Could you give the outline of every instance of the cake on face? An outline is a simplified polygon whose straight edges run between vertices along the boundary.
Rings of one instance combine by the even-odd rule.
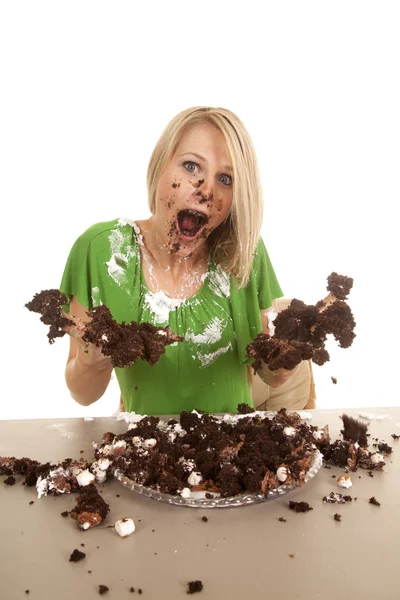
[[[109,356],[114,367],[126,367],[138,360],[144,360],[153,366],[165,352],[166,346],[175,342],[183,341],[183,337],[174,334],[169,327],[157,327],[149,323],[143,323],[139,324],[134,321],[128,324],[124,322],[120,324],[114,320],[109,309],[104,305],[98,306],[87,312],[90,321],[86,323],[77,318],[68,316],[62,308],[67,302],[67,297],[58,290],[53,289],[43,291],[35,295],[33,299],[24,306],[31,311],[41,314],[41,321],[50,327],[48,335],[49,343],[54,343],[56,337],[63,337],[66,332],[65,328],[69,326],[78,326],[83,332],[82,338],[84,342],[93,344],[101,348],[104,355]]]
[[[345,301],[353,285],[353,279],[333,273],[328,278],[328,284],[327,289],[329,294],[315,305],[307,305],[298,299],[293,299],[289,307],[278,314],[273,322],[275,332],[273,336],[260,333],[247,348],[247,358],[255,358],[253,366],[256,371],[260,369],[263,361],[271,371],[281,368],[292,370],[303,360],[311,360],[320,366],[329,360],[329,354],[325,348],[325,344],[328,334],[332,334],[343,349],[351,345],[355,336],[354,329],[356,325],[350,308]]]

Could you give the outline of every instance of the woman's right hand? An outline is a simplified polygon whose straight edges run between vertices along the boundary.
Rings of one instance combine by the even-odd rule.
[[[68,363],[71,358],[76,358],[87,366],[94,366],[103,369],[113,367],[110,357],[103,354],[101,348],[94,344],[83,341],[83,336],[85,332],[85,324],[91,320],[87,315],[87,308],[80,305],[74,297],[71,301],[70,307],[71,313],[64,315],[71,320],[71,325],[66,326],[64,329],[71,339],[70,346],[70,353],[68,359]]]

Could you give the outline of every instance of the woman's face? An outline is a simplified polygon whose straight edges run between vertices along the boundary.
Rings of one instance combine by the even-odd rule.
[[[233,174],[222,133],[216,127],[207,124],[195,126],[184,135],[157,186],[156,211],[154,218],[157,223],[157,228],[167,234],[169,251],[185,258],[203,247],[211,232],[217,228],[228,216],[232,205],[233,185]]]

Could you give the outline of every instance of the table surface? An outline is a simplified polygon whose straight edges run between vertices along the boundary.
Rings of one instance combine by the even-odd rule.
[[[394,449],[383,472],[375,472],[372,478],[362,469],[352,474],[353,487],[349,490],[339,488],[335,479],[345,469],[323,467],[311,482],[279,498],[243,507],[210,509],[173,506],[144,497],[127,489],[114,479],[98,486],[111,509],[105,523],[86,532],[78,530],[75,520],[61,516],[61,512],[75,507],[76,494],[37,499],[36,490],[21,485],[22,477],[18,477],[15,486],[0,485],[1,526],[0,547],[0,597],[9,600],[26,597],[43,599],[98,598],[98,585],[108,585],[109,591],[103,598],[132,598],[130,587],[143,589],[143,596],[150,599],[167,600],[186,597],[187,581],[201,580],[204,586],[201,599],[293,599],[399,599],[400,479],[399,441],[392,439],[391,434],[400,434],[400,406],[363,411],[390,418],[370,420],[369,427],[370,436],[387,442]],[[69,457],[93,457],[92,441],[99,441],[105,431],[124,432],[126,424],[113,418],[98,418],[92,421],[76,419],[0,421],[0,456],[26,456],[44,462],[57,462]],[[328,423],[333,440],[338,438],[343,410],[313,410],[310,423],[322,426]],[[137,530],[128,538],[122,540],[110,526],[121,517],[133,517]],[[343,505],[323,503],[322,498],[333,491],[351,494],[353,501]],[[296,513],[288,508],[288,500],[307,501],[314,509],[306,513]],[[69,557],[75,547],[86,553],[86,558],[78,563],[69,562]],[[382,504],[378,507],[367,502],[373,495]],[[356,418],[362,409],[344,411]],[[337,511],[342,515],[342,522],[336,522],[333,517]]]

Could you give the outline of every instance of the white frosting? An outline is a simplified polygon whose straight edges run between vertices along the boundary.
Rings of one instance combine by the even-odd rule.
[[[132,439],[132,444],[136,447],[138,448],[141,447],[143,439],[139,436],[134,436]]]
[[[145,296],[145,304],[153,314],[155,323],[160,324],[167,324],[169,320],[169,313],[173,311],[178,307],[184,303],[187,299],[176,299],[168,297],[161,289],[155,293],[148,291]]]
[[[209,285],[211,289],[217,296],[222,297],[224,296],[230,298],[230,278],[228,274],[222,270],[219,265],[216,270],[212,271],[208,274],[209,280]]]
[[[76,477],[78,485],[81,487],[88,485],[94,482],[95,478],[95,476],[88,470],[82,470]]]
[[[187,482],[188,480],[189,485],[193,486],[197,485],[202,481],[202,477],[200,473],[195,471],[193,471],[189,476]]]
[[[132,219],[125,217],[120,217],[118,221],[118,225],[121,226],[129,225],[134,228],[136,227],[135,232],[137,228],[138,231],[139,230],[138,228]]]
[[[337,480],[338,486],[348,489],[348,488],[352,487],[353,484],[351,480],[350,475],[341,475]]]
[[[127,537],[132,534],[135,530],[135,524],[132,518],[123,518],[123,519],[117,520],[114,526],[115,530],[120,536],[124,538]]]
[[[200,361],[202,365],[202,367],[206,367],[213,363],[218,357],[232,349],[232,345],[229,341],[229,343],[227,346],[219,348],[214,352],[206,354],[203,354],[199,352],[197,353],[197,357]]]
[[[314,431],[313,434],[314,439],[318,441],[322,439],[324,435],[324,430],[316,430],[318,431]]]
[[[384,414],[378,414],[361,412],[360,411],[359,416],[362,418],[368,420],[380,420],[389,419],[391,418],[390,415]]]
[[[191,492],[190,489],[185,487],[185,488],[182,489],[181,493],[181,497],[185,498],[189,498],[191,496]]]
[[[102,483],[106,480],[107,476],[107,470],[111,464],[110,460],[106,458],[102,458],[98,461],[93,463],[90,468],[93,473],[94,473],[95,477],[97,483]]]
[[[157,440],[153,438],[150,438],[143,441],[142,446],[146,449],[150,449],[155,447],[157,443]]]
[[[226,326],[226,323],[220,318],[216,317],[206,326],[202,333],[196,335],[192,332],[186,332],[185,339],[192,342],[196,344],[212,344],[217,342],[221,339],[223,330]]]
[[[288,471],[287,467],[286,467],[283,466],[278,468],[276,474],[280,482],[285,482],[287,479],[289,471]]]
[[[373,464],[377,464],[381,462],[384,462],[384,456],[380,453],[376,452],[371,455],[371,460]]]
[[[89,522],[85,522],[81,524],[80,523],[80,528],[86,530],[90,528],[90,524]]]
[[[41,477],[39,477],[36,484],[37,494],[38,492],[38,498],[40,498],[47,495],[48,488],[48,484],[47,480]]]
[[[93,421],[94,419],[94,417],[89,416],[85,416],[87,417],[84,417],[84,421]]]
[[[283,432],[286,436],[291,437],[295,435],[296,434],[296,430],[294,427],[288,426],[283,429]]]
[[[119,440],[113,444],[113,448],[122,448],[126,449],[126,441],[124,440]]]

